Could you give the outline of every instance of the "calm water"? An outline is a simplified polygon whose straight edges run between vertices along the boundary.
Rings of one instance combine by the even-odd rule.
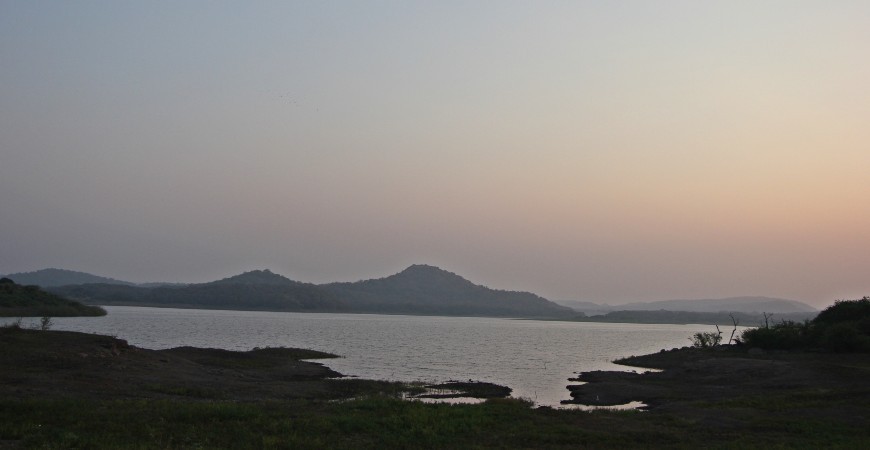
[[[690,336],[697,331],[713,331],[715,327],[706,325],[668,325],[606,324],[479,318],[346,314],[323,314],[198,310],[108,306],[108,316],[95,318],[55,318],[53,329],[90,332],[118,336],[139,347],[160,349],[186,345],[241,350],[267,346],[282,346],[308,348],[337,354],[343,358],[320,361],[345,375],[376,379],[433,382],[470,379],[493,382],[514,388],[513,396],[531,399],[540,405],[557,406],[561,400],[569,399],[566,380],[578,371],[599,370],[628,370],[609,361],[621,357],[654,352],[661,349],[688,345]]]

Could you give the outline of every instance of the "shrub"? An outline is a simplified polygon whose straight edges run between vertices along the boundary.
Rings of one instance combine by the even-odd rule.
[[[870,297],[864,297],[859,300],[839,300],[821,312],[813,320],[800,323],[785,321],[777,324],[746,330],[741,337],[748,346],[770,349],[818,348],[838,352],[870,352]]]
[[[790,321],[784,321],[767,327],[762,327],[745,330],[742,335],[742,341],[747,345],[751,347],[758,347],[768,349],[792,349],[805,347],[811,344],[814,339],[813,327],[808,320],[802,323]]]
[[[837,323],[861,321],[863,319],[870,319],[870,297],[864,297],[859,300],[838,300],[831,306],[819,313],[813,321],[816,324],[832,325]]]
[[[692,338],[689,339],[693,342],[693,347],[700,348],[708,348],[713,347],[719,345],[722,339],[721,333],[713,332],[699,332],[694,334]]]
[[[859,332],[857,328],[847,323],[838,323],[827,328],[821,338],[821,343],[824,348],[837,352],[865,352],[870,351],[870,337]]]
[[[22,327],[22,323],[23,319],[22,317],[18,317],[17,319],[11,322],[7,323],[2,326],[3,328],[14,329],[21,329]]]

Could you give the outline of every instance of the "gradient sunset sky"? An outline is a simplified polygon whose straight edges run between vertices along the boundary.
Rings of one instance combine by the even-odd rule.
[[[222,2],[218,1],[0,1],[0,274],[58,266],[131,281],[203,282],[262,267],[307,282],[348,281],[390,275],[413,263],[434,264],[491,287],[532,291],[553,300],[612,302],[756,295],[785,297],[824,307],[837,299],[870,295],[870,1],[347,1]]]

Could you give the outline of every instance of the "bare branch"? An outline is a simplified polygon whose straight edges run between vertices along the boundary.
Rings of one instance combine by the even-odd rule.
[[[733,313],[728,313],[731,318],[733,323],[733,327],[730,338],[729,339],[729,345],[733,343],[734,341],[734,336],[736,332],[737,327],[739,323],[739,320],[734,317]]]
[[[737,331],[737,324],[741,322],[735,317],[734,318],[734,313],[727,314],[731,317],[731,321],[734,325],[734,329],[731,330],[731,336],[728,340],[728,344],[732,344],[734,341],[734,335]]]

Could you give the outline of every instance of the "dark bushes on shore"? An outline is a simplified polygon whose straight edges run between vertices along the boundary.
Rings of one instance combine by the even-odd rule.
[[[750,347],[787,350],[796,349],[817,349],[838,352],[870,352],[870,297],[865,297],[859,300],[841,300],[824,310],[813,320],[801,322],[785,321],[775,324],[747,330],[742,335],[743,342]]]

